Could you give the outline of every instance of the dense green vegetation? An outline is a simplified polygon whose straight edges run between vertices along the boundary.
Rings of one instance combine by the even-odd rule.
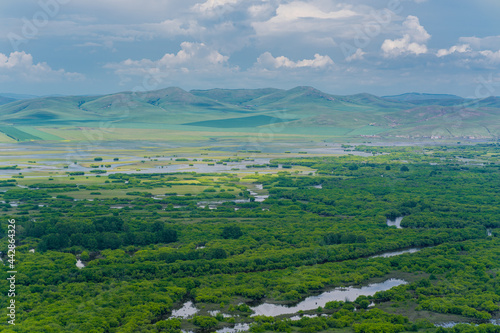
[[[7,332],[176,332],[180,329],[206,331],[247,322],[253,332],[500,332],[500,327],[488,322],[500,316],[500,243],[498,230],[500,211],[500,146],[493,144],[470,146],[436,147],[352,147],[373,156],[348,155],[336,157],[305,156],[274,159],[269,165],[290,166],[272,173],[185,173],[105,174],[89,177],[74,172],[54,180],[21,178],[0,181],[1,192],[0,249],[6,264],[8,219],[16,220],[16,301],[17,306],[16,327],[2,321],[0,328]],[[296,303],[308,296],[341,286],[364,285],[395,277],[406,280],[407,284],[350,301],[340,300],[300,314],[318,315],[293,320],[287,315],[278,317],[252,316],[252,306],[260,302]],[[188,300],[192,301],[200,311],[190,319],[170,318],[172,311]],[[371,257],[387,252],[406,249],[418,246],[419,252],[388,257]],[[461,324],[451,328],[435,327],[433,322],[474,322],[477,326]],[[401,229],[388,226],[385,220],[404,216]],[[0,302],[7,305],[8,284],[0,285]],[[249,187],[268,197],[262,202],[249,195]],[[308,167],[316,171],[308,173],[291,172],[291,166]],[[0,273],[3,282],[8,277],[7,266]],[[87,266],[81,269],[76,267],[77,258]]]

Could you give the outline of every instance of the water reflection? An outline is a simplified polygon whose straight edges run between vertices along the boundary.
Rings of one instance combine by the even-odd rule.
[[[251,196],[252,196],[255,198],[255,202],[262,202],[270,196],[266,194],[260,194],[257,192],[255,191],[261,191],[259,192],[265,193],[263,189],[263,185],[261,184],[254,184],[248,190]]]
[[[398,217],[394,220],[387,219],[387,225],[390,226],[396,226],[397,229],[402,229],[401,225],[400,225],[403,218],[404,217]]]
[[[475,323],[467,322],[444,322],[446,323],[441,323],[435,324],[436,327],[451,328],[459,324],[466,324],[475,326],[479,326]],[[489,323],[494,325],[496,326],[500,326],[500,319],[492,319],[488,321],[490,322]]]
[[[79,258],[76,263],[76,268],[77,266],[80,270],[81,269],[85,267],[85,265]]]
[[[370,258],[376,258],[381,257],[385,258],[400,255],[406,253],[414,253],[419,251],[422,249],[416,248],[413,248],[409,249],[400,251],[388,252],[382,254],[369,257]]]
[[[291,320],[299,320],[304,317],[310,318],[314,318],[318,316],[316,314],[312,315],[305,314],[303,315],[298,315],[290,317]]]
[[[250,325],[245,323],[239,323],[232,327],[224,327],[224,328],[211,332],[220,333],[232,333],[245,332],[249,330],[250,329]],[[192,331],[189,331],[181,330],[182,333],[196,333]]]
[[[406,281],[398,279],[390,279],[384,282],[373,284],[359,288],[352,287],[344,288],[337,288],[331,291],[323,293],[317,296],[308,297],[303,301],[294,306],[288,307],[288,306],[265,303],[252,308],[254,312],[253,316],[257,315],[274,316],[297,313],[299,311],[313,310],[319,307],[324,307],[327,302],[332,301],[353,301],[358,297],[362,295],[371,296],[380,291],[384,291],[396,286],[408,283]]]
[[[231,333],[244,332],[249,330],[250,326],[249,324],[244,323],[240,323],[238,324],[237,324],[233,327],[227,327],[217,330],[216,329],[216,333]]]
[[[199,311],[194,305],[191,301],[187,301],[183,306],[183,307],[177,310],[173,310],[170,318],[181,318],[186,319],[195,314]]]

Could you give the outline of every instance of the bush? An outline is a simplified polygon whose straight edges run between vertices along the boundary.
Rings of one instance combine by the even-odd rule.
[[[243,233],[240,228],[241,227],[235,226],[227,226],[229,227],[224,227],[222,232],[221,235],[224,239],[237,239],[243,235]]]
[[[202,328],[203,329],[210,329],[216,326],[218,322],[215,318],[208,316],[195,316],[193,319],[193,324],[198,326]]]

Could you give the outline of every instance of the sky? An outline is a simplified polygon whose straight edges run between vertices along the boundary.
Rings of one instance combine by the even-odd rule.
[[[365,92],[381,96],[412,92],[453,94],[473,98],[500,96],[500,0],[214,0],[35,0],[31,1],[1,0],[0,5],[0,93],[11,93],[41,95],[76,95],[105,94],[123,91],[154,90],[174,86],[187,90],[221,88],[277,88],[288,89],[298,86],[311,86],[331,94],[353,94]]]

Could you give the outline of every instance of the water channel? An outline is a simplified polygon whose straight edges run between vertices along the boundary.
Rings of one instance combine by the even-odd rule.
[[[398,279],[390,279],[380,283],[370,284],[370,285],[358,288],[357,287],[339,288],[321,294],[316,296],[311,296],[293,306],[289,306],[266,303],[250,308],[255,312],[252,316],[256,315],[275,316],[290,314],[294,314],[300,311],[312,310],[320,307],[324,307],[327,302],[334,301],[353,301],[362,295],[367,296],[371,296],[380,291],[384,291],[396,286],[408,283],[406,281]]]
[[[396,226],[397,229],[402,229],[401,224],[401,220],[402,222],[403,217],[398,217],[394,220],[387,219],[387,225],[390,226]]]

